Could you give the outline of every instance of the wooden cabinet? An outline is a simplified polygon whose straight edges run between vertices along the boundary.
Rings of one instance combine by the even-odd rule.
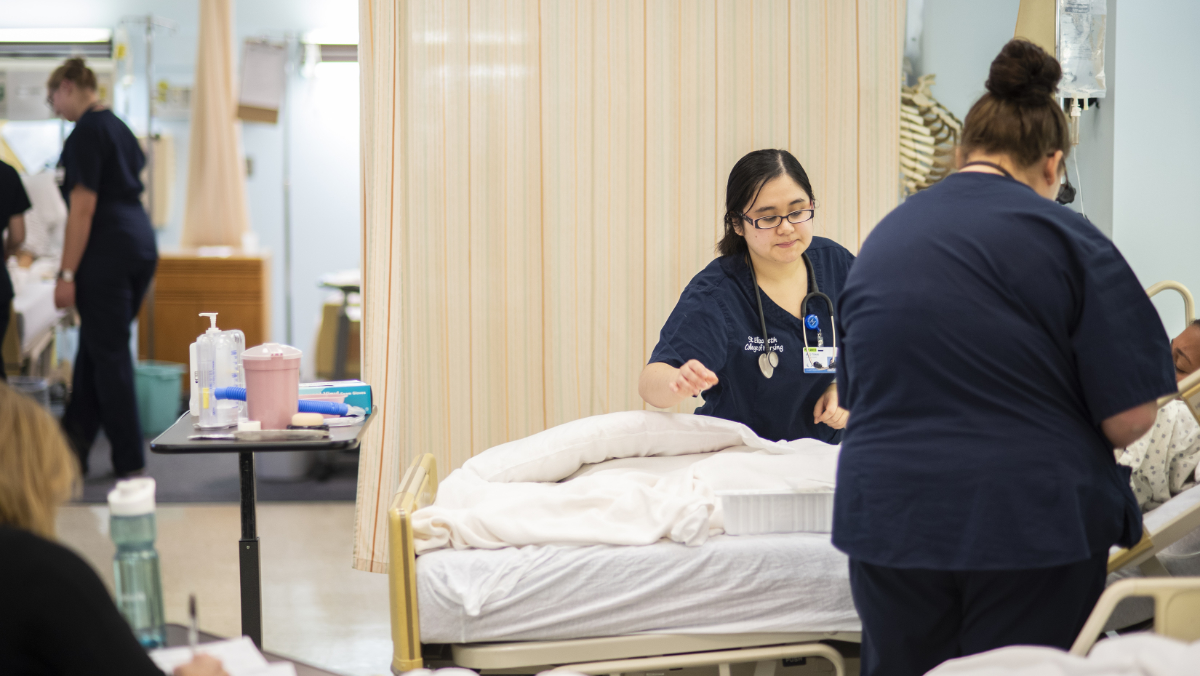
[[[139,313],[139,358],[150,359],[151,308],[153,312],[153,356],[155,360],[189,364],[189,345],[209,327],[208,318],[198,316],[204,312],[218,312],[217,325],[222,330],[239,329],[245,333],[247,348],[259,345],[268,340],[270,311],[269,288],[269,259],[264,255],[233,255],[226,257],[200,257],[191,252],[161,253],[153,286]]]

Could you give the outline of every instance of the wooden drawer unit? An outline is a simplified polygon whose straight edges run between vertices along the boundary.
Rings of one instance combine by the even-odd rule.
[[[247,348],[267,342],[269,335],[270,302],[269,297],[269,260],[265,255],[218,257],[202,257],[187,253],[163,253],[160,257],[152,290],[139,314],[139,358],[149,359],[149,308],[153,302],[154,360],[189,364],[189,346],[209,325],[208,318],[198,316],[206,312],[218,312],[217,325],[222,330],[239,329],[245,333]]]

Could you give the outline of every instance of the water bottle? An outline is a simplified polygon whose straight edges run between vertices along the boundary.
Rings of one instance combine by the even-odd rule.
[[[155,502],[155,481],[151,478],[137,478],[118,482],[108,496],[110,511],[110,533],[116,547],[114,558],[114,578],[117,606],[142,646],[147,649],[166,646],[163,600],[159,557],[154,545],[156,537]]]

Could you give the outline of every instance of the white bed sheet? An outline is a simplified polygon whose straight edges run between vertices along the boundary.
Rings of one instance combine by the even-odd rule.
[[[52,328],[66,312],[55,307],[54,300],[55,283],[51,281],[31,280],[22,285],[13,300],[13,309],[20,316],[19,325],[21,333],[20,338],[22,353],[28,352],[39,337]]]
[[[487,550],[438,550],[417,558],[418,596],[422,643],[469,643],[508,640],[556,640],[632,634],[641,632],[696,634],[724,633],[862,631],[849,590],[847,558],[831,545],[829,534],[794,533],[769,535],[715,536],[698,548],[667,541],[645,546],[533,546]]]

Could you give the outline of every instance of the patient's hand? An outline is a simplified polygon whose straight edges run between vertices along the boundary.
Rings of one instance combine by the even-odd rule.
[[[200,653],[195,655],[192,661],[178,667],[174,671],[174,676],[229,676],[223,667],[220,661],[213,657],[204,653]]]
[[[838,405],[838,398],[836,384],[831,384],[817,402],[814,411],[814,423],[823,423],[835,429],[843,429],[848,421],[849,412]]]

